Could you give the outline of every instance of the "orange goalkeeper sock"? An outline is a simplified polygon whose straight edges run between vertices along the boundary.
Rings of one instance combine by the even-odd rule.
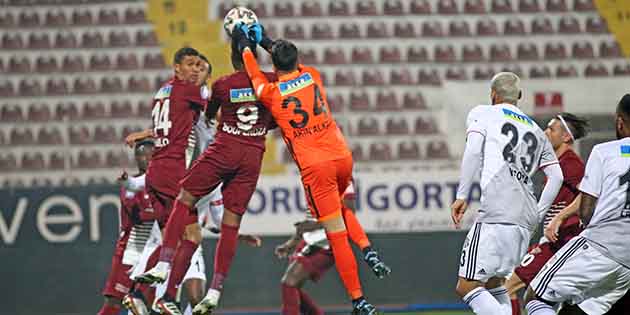
[[[334,256],[336,268],[345,287],[352,299],[356,299],[363,296],[356,263],[355,257],[348,241],[348,234],[345,230],[340,232],[326,233]]]
[[[342,209],[342,212],[348,234],[351,240],[362,250],[371,245],[371,244],[363,228],[352,210],[344,206]]]

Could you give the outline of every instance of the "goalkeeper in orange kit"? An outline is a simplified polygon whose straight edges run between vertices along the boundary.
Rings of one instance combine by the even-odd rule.
[[[285,40],[278,40],[274,42],[265,35],[262,26],[258,23],[249,26],[241,25],[236,27],[233,36],[242,48],[242,53],[247,73],[251,80],[257,99],[271,111],[272,115],[282,132],[283,138],[299,169],[307,201],[314,217],[319,221],[324,228],[332,250],[338,272],[347,291],[352,298],[353,314],[366,315],[376,314],[375,308],[364,299],[355,259],[347,237],[362,248],[366,260],[374,272],[381,278],[391,271],[380,259],[375,251],[370,247],[370,243],[363,229],[351,210],[343,206],[341,197],[351,181],[353,164],[352,155],[330,111],[320,74],[316,69],[298,64],[298,51],[295,45]],[[247,46],[252,40],[271,53],[274,68],[279,78],[278,82],[269,82],[260,70],[253,53]]]

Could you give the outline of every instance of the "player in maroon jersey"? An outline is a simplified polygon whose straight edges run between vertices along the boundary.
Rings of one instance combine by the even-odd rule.
[[[103,290],[104,303],[97,315],[119,315],[121,308],[121,300],[129,291],[132,284],[128,274],[130,270],[136,262],[147,240],[149,232],[156,217],[144,188],[144,179],[147,166],[153,151],[153,141],[145,140],[135,144],[134,154],[138,169],[138,175],[129,176],[125,173],[121,176],[119,225],[119,235],[112,260],[111,270]]]
[[[221,184],[225,210],[223,216],[220,237],[217,245],[213,279],[211,283],[211,291],[217,292],[221,289],[236,248],[240,223],[255,188],[260,173],[267,131],[274,124],[271,115],[256,99],[250,82],[244,70],[239,50],[233,48],[232,63],[236,72],[218,79],[212,86],[212,95],[205,113],[211,119],[221,108],[221,118],[215,140],[193,164],[181,182],[181,188],[166,227],[159,262],[151,269],[136,279],[148,283],[165,281],[168,276],[175,278],[187,269],[192,254],[201,240],[189,239],[184,235],[194,232],[198,227],[194,205],[199,198],[209,193]],[[166,314],[180,314],[172,295],[167,292],[157,303]],[[276,80],[275,74],[267,73],[268,80]]]
[[[578,235],[582,231],[577,213],[566,215],[574,206],[567,208],[579,194],[577,187],[584,175],[584,161],[573,151],[573,145],[575,141],[586,136],[588,124],[587,120],[569,113],[561,113],[552,119],[546,128],[545,133],[551,143],[558,158],[564,177],[564,182],[556,198],[544,218],[544,225],[550,233],[544,233],[547,237],[529,251],[506,284],[512,303],[513,314],[520,314],[520,305],[517,294],[518,290],[528,285],[549,259],[565,244],[572,238]]]

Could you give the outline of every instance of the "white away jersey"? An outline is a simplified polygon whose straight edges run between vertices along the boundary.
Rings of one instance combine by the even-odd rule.
[[[500,104],[496,105],[480,105],[472,109],[467,120],[467,134],[475,132],[484,136],[482,155],[481,186],[482,190],[481,205],[478,222],[493,223],[516,224],[531,230],[535,229],[541,220],[544,213],[540,213],[533,191],[531,176],[540,168],[558,162],[551,144],[539,126],[516,106],[509,104]]]
[[[580,191],[598,198],[593,215],[586,229],[582,232],[582,236],[591,241],[597,243],[606,255],[630,269],[630,141],[630,137],[619,140],[607,142],[594,146],[587,163],[584,177],[579,187]]]

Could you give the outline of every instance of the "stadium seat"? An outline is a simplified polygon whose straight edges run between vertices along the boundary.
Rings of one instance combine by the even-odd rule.
[[[75,34],[71,32],[60,32],[56,34],[54,47],[60,49],[73,49],[78,47],[78,43]]]
[[[401,62],[401,53],[398,47],[396,46],[386,45],[388,46],[382,46],[379,51],[379,55],[380,63],[397,63]]]
[[[558,60],[567,58],[567,55],[566,48],[562,42],[550,42],[545,45],[545,56],[544,58],[548,60]]]
[[[103,103],[99,102],[92,102],[88,101],[83,104],[83,119],[88,119],[86,120],[95,119],[102,119],[107,117],[105,106]]]
[[[369,68],[362,71],[362,84],[366,86],[381,86],[385,84],[385,82],[383,74],[379,69],[371,69]]]
[[[19,87],[20,96],[42,96],[44,93],[43,89],[39,81],[34,79],[22,79],[24,80],[20,80]]]
[[[484,18],[479,20],[476,27],[477,31],[476,34],[479,36],[497,36],[498,34],[498,28],[496,22],[493,20]]]
[[[65,55],[63,59],[62,67],[62,71],[65,72],[72,73],[77,72],[81,72],[85,71],[85,67],[83,59],[80,55]]]
[[[464,45],[462,48],[462,61],[465,62],[480,62],[485,61],[485,56],[484,58],[482,47],[478,44],[471,44],[469,45]]]
[[[123,101],[114,101],[111,103],[110,110],[110,117],[115,118],[129,118],[134,116],[133,109],[131,102],[127,100]]]
[[[572,65],[559,65],[556,69],[556,77],[559,78],[563,78],[578,77],[578,74],[576,68]]]
[[[60,120],[76,121],[76,120],[80,119],[81,116],[77,107],[76,104],[72,103],[60,103],[55,106],[55,117]]]
[[[417,37],[416,31],[414,25],[410,22],[396,22],[394,25],[394,35],[395,37],[406,38],[413,38]]]
[[[389,118],[386,122],[386,133],[389,135],[405,135],[409,134],[409,127],[405,118]]]
[[[370,160],[375,161],[390,161],[393,159],[391,147],[390,147],[389,143],[385,142],[375,142],[377,143],[372,143],[369,148],[370,154]]]
[[[51,56],[47,56],[49,57],[38,57],[36,61],[36,71],[40,73],[49,73],[58,72],[60,69],[56,59]]]
[[[564,12],[568,11],[568,7],[566,1],[567,0],[546,0],[546,11],[551,12]]]
[[[81,77],[80,77],[76,79],[75,78],[73,92],[76,94],[95,94],[98,92],[96,84],[91,78]]]
[[[580,24],[576,18],[572,16],[564,16],[559,20],[558,31],[559,33],[566,34],[576,34],[581,32]]]
[[[39,188],[37,187],[46,188],[53,186],[53,182],[50,178],[42,177],[36,177],[32,179],[29,187],[32,187]]]
[[[45,34],[35,33],[31,33],[29,36],[28,44],[28,48],[30,49],[39,50],[48,49],[52,48],[52,46],[50,38],[48,34],[44,33]]]
[[[124,17],[124,23],[127,24],[138,24],[147,23],[146,19],[145,14],[143,9],[137,8],[136,9],[132,8],[128,8],[125,10]]]
[[[509,13],[513,13],[513,9],[510,0],[493,0],[491,4],[491,10],[493,13],[504,14]]]
[[[49,122],[53,120],[52,114],[49,107],[45,104],[30,104],[28,109],[27,120],[35,122]]]
[[[366,155],[364,154],[363,149],[360,143],[356,143],[352,145],[351,146],[352,156],[354,161],[366,161],[367,159]]]
[[[411,85],[415,84],[414,80],[409,69],[405,68],[401,68],[403,69],[393,69],[390,73],[390,85]]]
[[[8,140],[5,135],[4,130],[3,132],[0,128],[0,146],[2,146],[10,144]]]
[[[549,18],[543,17],[537,17],[532,21],[531,32],[532,34],[536,35],[553,34],[554,32],[553,27]]]
[[[405,15],[404,8],[402,2],[403,1],[397,0],[386,0],[384,4],[384,6],[383,11],[384,15],[395,16]]]
[[[402,106],[404,109],[411,110],[422,110],[427,108],[423,95],[419,92],[415,93],[412,93],[408,92],[404,94]]]
[[[43,155],[41,152],[27,152],[22,155],[21,169],[31,171],[40,171],[46,169],[46,167]]]
[[[108,150],[105,156],[105,166],[111,168],[124,168],[129,166],[130,162],[129,157],[127,153],[121,150]]]
[[[104,46],[104,42],[102,34],[97,32],[91,31],[83,33],[81,42],[81,46],[84,48],[100,48]]]
[[[38,143],[41,145],[59,145],[63,144],[63,137],[60,130],[55,127],[45,127],[39,130],[38,137]]]
[[[350,110],[353,111],[367,111],[372,110],[370,103],[369,97],[366,92],[362,91],[352,91],[350,95]]]
[[[143,46],[148,47],[159,46],[159,43],[156,35],[153,30],[144,31],[140,30],[136,32],[135,39],[135,45],[138,46]]]
[[[599,52],[599,57],[602,58],[622,58],[623,56],[620,48],[617,42],[615,41],[605,41],[600,43]]]
[[[349,4],[344,0],[341,0],[337,1],[330,1],[328,7],[328,14],[331,16],[346,16],[350,15],[350,13]]]
[[[615,66],[614,64],[613,75],[616,76],[630,76],[630,64],[616,64]]]
[[[36,144],[35,138],[33,133],[31,129],[23,127],[19,127],[21,128],[15,128],[11,130],[10,137],[10,142],[14,145],[32,145]]]
[[[388,91],[378,91],[377,98],[375,106],[375,110],[382,112],[391,111],[393,112],[398,111],[401,107],[395,92],[390,90]]]
[[[592,46],[590,42],[586,41],[583,41],[579,42],[575,42],[573,43],[572,52],[572,57],[575,59],[590,59],[594,58],[594,51]]]
[[[416,134],[433,134],[437,133],[437,129],[434,121],[430,119],[426,119],[422,117],[418,117],[415,122],[415,124],[414,129]]]
[[[539,59],[539,55],[537,46],[533,43],[531,42],[528,42],[524,43],[519,43],[517,49],[517,56],[518,60],[525,61],[534,61]]]
[[[65,154],[61,152],[52,152],[49,157],[49,161],[48,168],[52,170],[61,170],[65,169],[66,159]]]
[[[39,16],[36,12],[29,10],[22,10],[19,16],[18,23],[18,25],[22,28],[27,28],[36,27],[40,26],[40,20]]]
[[[289,2],[276,2],[274,5],[274,16],[283,17],[294,17],[295,15],[294,10],[293,3]]]
[[[504,35],[513,36],[518,36],[525,35],[526,33],[524,24],[522,20],[517,18],[510,18],[512,19],[507,19],[504,26]]]
[[[519,0],[519,11],[522,13],[536,13],[541,11],[539,4],[539,0]]]
[[[123,138],[130,134],[130,133],[140,131],[144,129],[146,129],[146,127],[135,125],[137,126],[124,126],[122,129],[122,137],[120,138]],[[145,118],[146,118],[150,117],[151,112],[147,112]]]
[[[119,143],[121,139],[117,135],[116,130],[113,126],[109,125],[104,126],[99,124],[96,127],[94,131],[94,137],[93,141],[96,143]]]
[[[468,76],[465,69],[461,67],[449,67],[446,71],[445,75],[445,79],[447,80],[456,81],[468,80]]]
[[[89,10],[85,9],[86,10],[77,10],[73,12],[72,17],[72,24],[76,26],[87,26],[93,24],[93,18],[91,13]]]
[[[300,24],[289,23],[285,25],[284,32],[284,37],[288,39],[295,39],[300,40],[305,38],[305,34],[303,26]]]
[[[107,76],[102,78],[100,84],[100,92],[103,93],[120,93],[124,91],[123,85],[121,79],[118,77],[111,77]]]
[[[14,15],[10,12],[3,12],[1,13],[0,14],[0,28],[6,29],[11,28],[17,26],[16,21]]]
[[[172,75],[159,75],[155,77],[154,84],[154,90],[158,90],[172,78]]]
[[[373,0],[358,0],[356,4],[356,15],[363,16],[374,16],[378,15],[378,13],[376,5]]]
[[[24,121],[24,117],[22,107],[19,106],[14,104],[2,104],[0,107],[2,109],[0,113],[0,117],[2,122],[20,122]]]
[[[15,90],[12,82],[8,80],[2,80],[4,81],[0,81],[0,96],[3,97],[11,97],[15,96]]]
[[[143,67],[146,69],[165,69],[167,66],[161,53],[148,53],[144,55],[143,60]]]
[[[586,26],[586,32],[594,34],[605,34],[609,32],[608,29],[607,24],[605,20],[599,16],[595,17],[590,17],[587,19]]]
[[[76,177],[71,176],[69,177],[63,177],[60,182],[60,185],[64,187],[77,187],[83,185],[80,180]]]
[[[66,16],[63,11],[57,10],[59,11],[50,11],[46,13],[45,20],[45,25],[49,27],[59,27],[68,25],[68,21]]]
[[[472,35],[471,32],[469,24],[464,20],[455,20],[450,23],[449,28],[449,36],[454,37],[468,37]]]
[[[131,40],[129,35],[128,32],[124,31],[113,31],[109,33],[108,47],[127,47],[131,45]]]
[[[96,151],[85,151],[83,150],[79,152],[76,162],[75,167],[85,169],[97,169],[102,168],[105,166],[102,159],[101,155]]]
[[[429,61],[428,51],[427,53],[426,47],[422,46],[412,46],[408,48],[407,53],[407,62],[414,63],[423,63]]]
[[[381,133],[379,129],[379,124],[377,119],[373,117],[361,117],[358,123],[358,127],[356,128],[357,134],[357,135],[362,136],[371,136],[380,135]]]
[[[335,72],[335,85],[340,86],[353,86],[357,83],[354,72],[352,70],[348,69],[340,69]]]
[[[430,2],[427,0],[411,0],[410,7],[410,12],[411,14],[420,15],[427,15],[431,14],[432,11]]]
[[[18,169],[19,169],[18,165],[17,160],[14,154],[9,152],[10,153],[2,152],[4,153],[0,153],[0,171],[5,172],[13,172]]]
[[[574,5],[573,7],[575,11],[583,12],[590,11],[595,11],[596,9],[593,0],[574,0]]]
[[[552,77],[551,71],[550,71],[549,67],[548,67],[544,65],[538,66],[540,65],[534,65],[530,70],[529,76],[531,79],[535,79],[550,78]]]
[[[506,45],[508,44],[502,43],[504,44],[492,44],[490,48],[490,61],[497,62],[504,62],[511,61],[512,59],[512,55],[510,50],[510,46]]]
[[[434,57],[436,62],[447,63],[451,63],[456,61],[456,56],[455,51],[453,46],[451,45],[437,44],[439,45],[435,46]]]
[[[373,58],[371,49],[368,47],[363,46],[361,47],[353,47],[352,52],[352,63],[355,64],[370,64],[374,63],[374,59]]]
[[[426,157],[429,159],[449,159],[450,155],[449,150],[447,144],[443,141],[432,141],[428,143],[427,147],[427,151]]]
[[[483,0],[466,0],[466,1],[464,5],[464,13],[469,14],[485,14],[486,10],[485,5]]]
[[[524,74],[523,70],[519,64],[506,64],[508,65],[504,65],[500,68],[499,69],[500,72],[510,72],[514,73],[520,77],[524,77],[525,73]]]
[[[440,86],[441,84],[441,79],[436,69],[429,70],[427,69],[420,69],[418,73],[418,79],[417,83],[420,85],[427,85]]]
[[[391,36],[389,30],[388,31],[388,26],[389,25],[384,22],[370,22],[367,26],[366,36],[369,38],[387,38]]]
[[[324,24],[315,23],[312,27],[311,34],[311,38],[316,40],[331,39],[334,37],[332,30],[332,27],[328,24]]]
[[[86,126],[81,126],[71,125],[68,131],[70,145],[71,144],[79,145],[84,144],[90,144],[94,141],[92,141],[92,136],[89,130]]]
[[[120,24],[120,20],[118,14],[118,12],[114,9],[102,9],[99,11],[98,18],[98,24],[105,25],[115,25]]]
[[[128,92],[135,93],[151,93],[153,89],[148,78],[144,76],[141,77],[131,76],[128,81],[127,88]]]
[[[608,70],[603,63],[597,63],[595,64],[588,64],[583,74],[587,77],[604,77],[609,76],[609,74]]]
[[[319,1],[309,0],[302,2],[301,9],[301,15],[303,16],[312,17],[316,17],[323,16],[323,13],[321,5]]]
[[[401,160],[417,160],[421,159],[420,150],[418,143],[415,141],[403,141],[398,144],[398,159]]]
[[[11,73],[30,73],[31,71],[31,66],[30,61],[26,56],[22,56],[21,58],[16,56],[12,56],[8,64],[8,72]]]
[[[450,15],[460,13],[458,12],[457,3],[453,0],[438,0],[437,3],[437,10],[439,14]]]
[[[132,53],[119,53],[116,58],[116,69],[121,70],[135,70],[139,69],[139,63],[136,55]]]
[[[440,37],[444,36],[444,35],[440,21],[434,20],[432,21],[427,21],[423,22],[422,27],[422,36],[425,37]]]
[[[20,49],[24,48],[24,42],[22,37],[21,34],[13,33],[5,33],[2,38],[2,48],[5,49]]]
[[[343,95],[339,94],[328,94],[327,97],[327,102],[331,110],[332,111],[336,113],[339,112],[343,111],[345,107],[345,100]]]
[[[299,53],[300,55],[300,63],[308,65],[319,64],[316,52],[314,49],[306,48],[304,49],[300,49]]]
[[[359,26],[355,23],[342,23],[339,30],[339,35],[340,39],[349,39],[360,38],[361,36]]]
[[[331,64],[335,65],[342,64],[346,64],[347,62],[343,49],[342,49],[338,47],[327,47],[324,51],[324,58],[323,60],[325,64]]]
[[[135,114],[136,112],[136,117],[143,118],[147,118],[151,117],[151,115],[153,107],[153,103],[148,101],[142,100],[137,103]]]

